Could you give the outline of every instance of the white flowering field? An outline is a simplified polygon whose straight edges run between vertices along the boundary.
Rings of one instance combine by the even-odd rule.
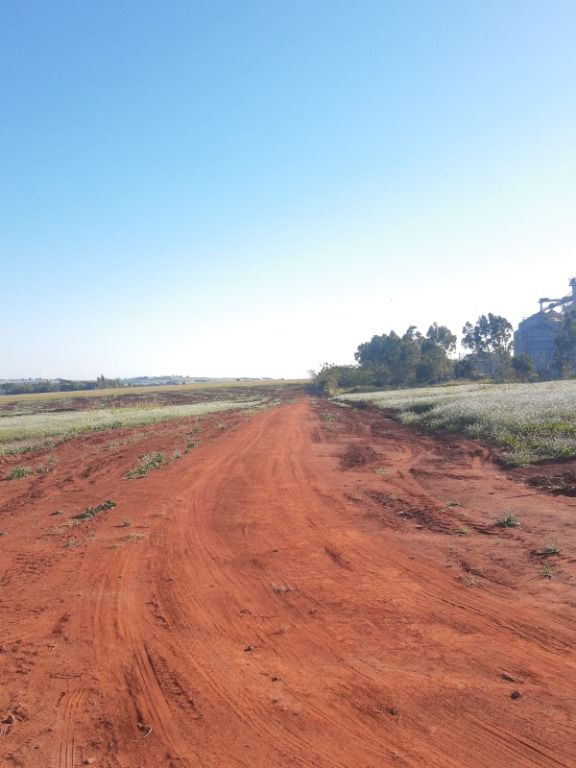
[[[210,401],[201,403],[175,404],[149,406],[109,408],[100,408],[74,411],[25,413],[0,417],[0,451],[2,444],[33,438],[46,438],[58,436],[64,436],[87,431],[137,426],[194,416],[198,416],[230,410],[251,408],[263,405],[265,400],[260,399],[240,400]]]
[[[430,428],[441,428],[461,433],[468,437],[479,438],[500,446],[503,459],[510,464],[521,465],[544,459],[576,456],[576,381],[555,381],[529,384],[474,384],[339,395],[335,400],[342,402],[363,401],[394,412],[403,423],[419,423]]]

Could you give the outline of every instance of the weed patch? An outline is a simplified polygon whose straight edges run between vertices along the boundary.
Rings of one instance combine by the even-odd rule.
[[[164,452],[158,451],[151,454],[141,456],[137,467],[128,472],[125,477],[128,479],[140,479],[146,477],[150,471],[159,469],[165,461],[165,456]]]
[[[495,522],[495,526],[501,528],[515,528],[520,527],[520,523],[518,519],[512,514],[508,514]]]
[[[26,466],[20,466],[13,469],[8,476],[7,480],[13,480],[25,478],[33,473],[33,471],[30,467]]]
[[[83,512],[76,515],[72,516],[72,520],[83,521],[88,520],[94,517],[98,514],[102,512],[113,508],[117,506],[115,502],[111,500],[106,500],[106,501],[94,507],[90,507],[86,508]]]
[[[282,585],[272,584],[272,589],[274,593],[281,594],[293,592],[296,590],[291,586],[289,585]]]
[[[554,576],[554,572],[551,566],[547,564],[542,569],[541,574],[543,578],[550,579]]]
[[[135,542],[140,541],[145,538],[143,534],[135,533],[131,533],[123,537],[123,540],[127,542]]]

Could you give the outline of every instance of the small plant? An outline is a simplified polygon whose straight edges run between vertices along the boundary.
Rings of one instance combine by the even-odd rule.
[[[291,592],[295,592],[294,588],[289,585],[282,585],[272,584],[272,588],[273,592],[280,594]]]
[[[461,505],[459,502],[455,501],[449,501],[446,503],[446,507],[450,508],[454,508],[462,506]]]
[[[389,474],[389,470],[387,468],[383,467],[379,467],[374,470],[375,474],[379,475],[380,476],[385,476]]]
[[[541,574],[543,578],[551,579],[554,574],[554,572],[551,566],[547,564],[542,568]]]
[[[197,441],[192,440],[188,440],[185,447],[184,453],[187,454],[193,449],[197,447],[200,443]]]
[[[28,476],[32,474],[32,469],[27,466],[20,466],[13,469],[11,473],[8,476],[8,480],[21,479]]]
[[[541,556],[552,556],[560,554],[560,548],[556,545],[551,544],[547,546],[543,549],[538,552]]]
[[[172,454],[171,460],[174,461],[178,460],[181,458],[181,454],[179,450],[174,450]]]
[[[130,527],[132,524],[131,520],[127,520],[129,519],[122,521],[119,526],[119,527],[123,528]]]
[[[481,584],[481,580],[477,577],[469,573],[467,573],[461,577],[462,582],[469,587],[479,587]]]
[[[145,537],[144,536],[143,534],[135,533],[130,533],[123,537],[123,540],[129,542],[136,542],[141,540]]]
[[[98,514],[103,511],[116,507],[116,503],[110,500],[106,500],[106,501],[100,504],[95,507],[91,507],[87,508],[83,512],[76,515],[72,516],[72,520],[84,521],[90,519]]]
[[[79,542],[74,538],[70,538],[72,539],[68,539],[64,544],[64,547],[68,549],[72,549],[77,547],[79,546]]]
[[[6,536],[6,532],[2,530],[0,530],[0,537],[2,537]]]
[[[164,452],[158,451],[151,454],[141,456],[139,466],[129,471],[125,477],[128,479],[138,479],[146,477],[151,470],[159,469],[165,461],[165,456]]]
[[[470,532],[467,528],[461,527],[456,532],[457,535],[462,536],[467,536],[471,533]]]
[[[50,516],[59,516],[63,514],[61,510],[56,510],[52,512],[51,511]]]
[[[56,460],[54,457],[50,457],[47,461],[45,465],[40,465],[36,467],[35,472],[37,474],[47,474],[55,468],[56,464]]]
[[[520,523],[518,519],[512,514],[508,514],[495,522],[495,526],[502,528],[515,528],[520,527]]]

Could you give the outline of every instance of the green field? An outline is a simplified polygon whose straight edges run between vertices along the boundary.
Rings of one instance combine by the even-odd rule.
[[[364,393],[344,394],[334,398],[337,402],[348,404],[363,402],[391,412],[403,423],[420,425],[430,429],[441,429],[460,433],[467,437],[480,439],[497,447],[502,460],[509,465],[523,465],[546,459],[555,459],[576,456],[576,380],[524,384],[472,384]]]

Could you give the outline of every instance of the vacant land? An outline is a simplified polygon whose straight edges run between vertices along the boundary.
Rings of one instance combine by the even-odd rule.
[[[229,768],[330,768],[482,768],[573,767],[576,750],[575,651],[576,510],[573,498],[542,492],[493,464],[488,450],[475,441],[419,434],[376,410],[358,410],[278,392],[278,407],[230,411],[104,431],[87,431],[33,457],[47,470],[0,482],[0,766],[74,768],[87,764],[108,768]],[[20,456],[5,456],[0,474],[5,479],[18,464]]]
[[[544,459],[555,459],[576,456],[576,380],[526,384],[473,384],[340,395],[335,401],[346,403],[367,403],[396,414],[403,423],[418,424],[434,429],[444,429],[487,441],[501,449],[500,456],[508,465],[523,465]]]

